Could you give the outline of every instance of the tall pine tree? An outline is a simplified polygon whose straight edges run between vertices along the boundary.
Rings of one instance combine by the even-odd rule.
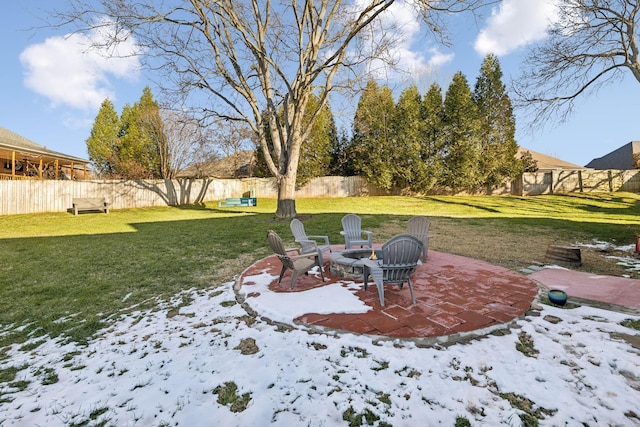
[[[479,122],[477,116],[477,108],[472,98],[472,94],[466,78],[462,73],[458,72],[454,76],[445,96],[444,107],[443,136],[444,158],[443,185],[449,187],[455,191],[466,190],[475,190],[484,183],[478,167],[481,154],[481,146],[479,136]]]
[[[408,189],[414,191],[420,191],[427,176],[427,165],[421,158],[421,153],[424,135],[425,124],[422,118],[422,99],[416,85],[411,85],[402,92],[395,107],[395,115],[393,123],[393,142],[395,149],[392,153],[394,162],[393,185],[401,189]]]
[[[331,151],[330,174],[336,176],[349,176],[355,174],[351,168],[350,170],[349,153],[351,143],[351,139],[346,129],[342,127],[339,131],[334,122],[332,126]]]
[[[499,62],[495,55],[489,54],[483,61],[474,89],[473,100],[477,107],[479,124],[479,134],[481,149],[479,167],[483,182],[489,187],[494,187],[502,183],[505,178],[514,178],[524,171],[523,163],[516,158],[518,146],[515,140],[515,119],[511,102],[507,94],[505,86],[502,82],[502,74]]]
[[[309,138],[301,145],[300,152],[300,158],[298,166],[298,171],[296,179],[296,185],[300,187],[306,184],[310,180],[315,177],[325,176],[329,174],[331,158],[331,139],[335,134],[335,127],[332,113],[330,108],[327,103],[319,113],[313,125]],[[319,97],[313,95],[308,102],[305,114],[304,123],[308,123],[318,108]]]
[[[432,189],[438,183],[439,177],[443,176],[444,166],[444,156],[443,120],[444,110],[442,92],[441,88],[437,83],[433,83],[425,94],[422,106],[423,138],[420,153],[420,157],[425,166],[425,175],[421,184],[421,190],[426,192]]]
[[[350,150],[350,156],[355,173],[363,177],[370,183],[380,188],[388,190],[392,188],[395,169],[393,162],[393,151],[397,148],[393,145],[392,136],[393,130],[394,100],[390,89],[384,85],[381,89],[374,80],[369,80],[362,94],[358,104],[353,123],[353,138]]]
[[[86,142],[88,153],[97,173],[104,178],[112,177],[116,172],[118,142],[121,126],[120,120],[116,112],[113,104],[109,99],[105,99],[102,103],[93,125],[90,135]]]
[[[124,178],[132,179],[161,178],[160,151],[165,142],[158,104],[154,99],[149,87],[145,87],[139,101],[132,106],[126,105],[123,109],[121,117],[122,128],[118,156],[118,173]]]

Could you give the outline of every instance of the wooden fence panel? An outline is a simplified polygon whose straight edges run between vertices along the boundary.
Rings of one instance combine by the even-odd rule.
[[[221,179],[135,180],[78,181],[58,180],[0,180],[0,215],[52,212],[64,212],[70,210],[74,197],[105,197],[111,204],[111,209],[118,209],[191,204],[215,201],[229,197],[239,197],[252,190],[258,198],[277,198],[277,189],[274,178],[246,178],[237,180]],[[532,195],[578,192],[604,192],[619,191],[640,192],[640,170],[618,171],[581,170],[526,173],[513,185],[509,182],[502,187],[486,192],[493,195],[512,194]],[[296,197],[342,197],[391,195],[399,192],[381,190],[367,183],[362,177],[327,177],[315,178],[296,192]]]
[[[625,171],[612,171],[614,174],[614,182],[617,188],[621,191],[629,192],[640,193],[640,170],[627,170]]]
[[[527,196],[533,196],[552,193],[552,174],[549,172],[535,172],[533,173],[525,173],[522,175],[521,194]]]

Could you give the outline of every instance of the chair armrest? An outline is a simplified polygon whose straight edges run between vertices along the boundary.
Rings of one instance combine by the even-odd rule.
[[[432,237],[432,235],[428,234],[426,235],[412,235],[415,237],[421,240],[422,239],[428,239]]]
[[[317,242],[313,240],[305,239],[296,239],[295,241],[300,244],[308,244],[312,245],[317,251]],[[308,235],[307,237],[309,237]]]
[[[325,245],[330,245],[328,236],[314,235],[309,235],[306,237],[321,240],[323,240]]]
[[[289,256],[290,259],[294,260],[298,259],[314,257],[314,258],[318,259],[318,256],[317,251],[313,251],[315,252],[310,252],[308,253]]]

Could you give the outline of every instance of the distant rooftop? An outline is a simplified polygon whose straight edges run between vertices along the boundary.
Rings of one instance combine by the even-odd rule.
[[[589,168],[588,166],[586,167],[575,164],[547,155],[522,147],[519,147],[518,152],[519,157],[526,152],[529,152],[534,160],[537,162],[537,166],[539,170],[554,170],[558,169],[571,170],[577,170]]]
[[[606,170],[610,169],[617,170],[628,170],[635,169],[634,166],[635,160],[634,155],[640,154],[640,141],[632,141],[600,158],[596,158],[587,164],[587,167],[600,170]]]

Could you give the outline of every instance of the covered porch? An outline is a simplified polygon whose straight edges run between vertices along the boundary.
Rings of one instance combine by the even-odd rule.
[[[46,148],[5,128],[0,127],[0,180],[38,179],[59,180],[85,180],[89,178],[89,172],[87,166],[90,162],[88,160],[53,151]]]

